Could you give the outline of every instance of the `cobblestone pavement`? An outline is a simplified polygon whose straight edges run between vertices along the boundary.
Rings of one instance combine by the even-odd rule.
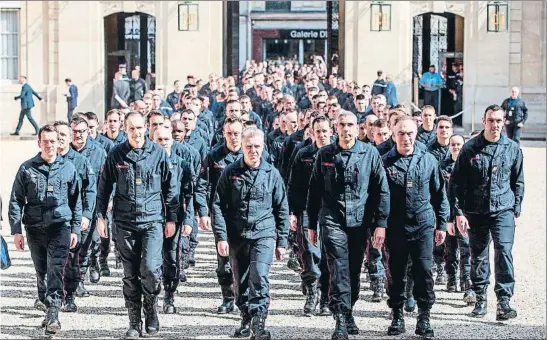
[[[432,311],[432,325],[438,338],[472,339],[503,338],[507,339],[524,338],[545,338],[546,300],[545,290],[546,280],[546,254],[545,181],[546,171],[545,142],[524,142],[526,192],[522,216],[517,231],[513,255],[516,272],[516,294],[512,301],[519,314],[518,318],[505,323],[495,321],[495,296],[491,285],[488,304],[489,314],[483,319],[473,319],[465,316],[472,309],[463,303],[461,293],[446,293],[440,285],[436,287],[437,301]],[[214,313],[222,295],[216,281],[214,248],[212,233],[202,233],[197,251],[198,264],[188,272],[189,282],[180,286],[176,301],[178,315],[160,315],[161,328],[158,338],[229,338],[239,321],[238,313],[221,316]],[[44,333],[39,326],[44,314],[32,308],[36,294],[36,286],[33,266],[28,252],[15,252],[11,236],[7,236],[13,264],[11,268],[0,273],[0,338],[42,338]],[[74,314],[61,313],[60,318],[63,328],[59,338],[121,338],[128,324],[121,288],[121,269],[113,269],[113,277],[103,278],[99,284],[88,284],[87,288],[91,291],[92,297],[77,300],[79,311]],[[299,277],[280,262],[275,262],[271,271],[272,300],[267,325],[274,338],[319,339],[329,339],[335,321],[330,317],[306,317],[302,315],[304,299],[299,290]],[[2,141],[0,147],[0,192],[4,198],[4,236],[9,235],[9,227],[7,223],[7,201],[11,188],[13,177],[20,163],[34,155],[38,150],[34,141]],[[356,307],[355,317],[362,334],[349,338],[386,338],[385,333],[389,324],[389,310],[385,303],[374,303],[367,301],[371,294],[370,290],[363,290]],[[415,320],[414,316],[406,315],[407,337],[413,335]]]

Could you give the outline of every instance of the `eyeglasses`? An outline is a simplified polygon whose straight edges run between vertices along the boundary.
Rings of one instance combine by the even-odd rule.
[[[78,134],[83,134],[87,133],[87,129],[76,130],[74,129],[73,128],[72,132],[77,135]]]

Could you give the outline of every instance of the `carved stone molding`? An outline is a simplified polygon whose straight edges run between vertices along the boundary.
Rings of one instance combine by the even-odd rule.
[[[105,17],[112,14],[120,12],[122,12],[122,8],[123,2],[121,1],[102,1],[101,3],[103,15]]]
[[[136,2],[136,11],[138,12],[145,13],[150,15],[155,16],[155,3],[151,1],[139,1],[141,2]]]
[[[456,14],[463,17],[464,15],[465,17],[465,8],[466,4],[464,3],[454,3],[446,1],[446,11],[449,12]]]

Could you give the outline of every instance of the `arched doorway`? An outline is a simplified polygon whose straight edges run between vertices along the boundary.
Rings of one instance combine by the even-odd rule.
[[[146,80],[148,89],[155,88],[155,79],[153,76],[156,70],[155,45],[156,40],[155,33],[155,17],[151,15],[138,12],[134,13],[120,12],[109,15],[104,18],[105,62],[105,112],[110,109],[112,94],[113,76],[119,69],[119,65],[126,64],[127,78],[131,78],[131,72],[136,66],[140,66],[140,77]]]
[[[462,94],[461,85],[455,102],[454,94],[450,92],[446,85],[447,81],[453,74],[452,64],[458,64],[458,70],[462,79],[463,77],[464,33],[464,18],[452,13],[430,13],[414,16],[413,21],[413,61],[412,65],[413,77],[413,101],[421,107],[423,103],[423,90],[419,88],[418,83],[424,73],[428,71],[429,65],[436,65],[436,70],[442,77],[445,84],[441,91],[439,101],[440,113],[453,116],[462,110]],[[454,118],[455,125],[462,126],[462,114]]]

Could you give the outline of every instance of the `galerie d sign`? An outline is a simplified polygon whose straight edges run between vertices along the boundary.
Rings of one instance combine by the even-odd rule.
[[[327,30],[279,30],[280,38],[283,39],[327,39]]]

